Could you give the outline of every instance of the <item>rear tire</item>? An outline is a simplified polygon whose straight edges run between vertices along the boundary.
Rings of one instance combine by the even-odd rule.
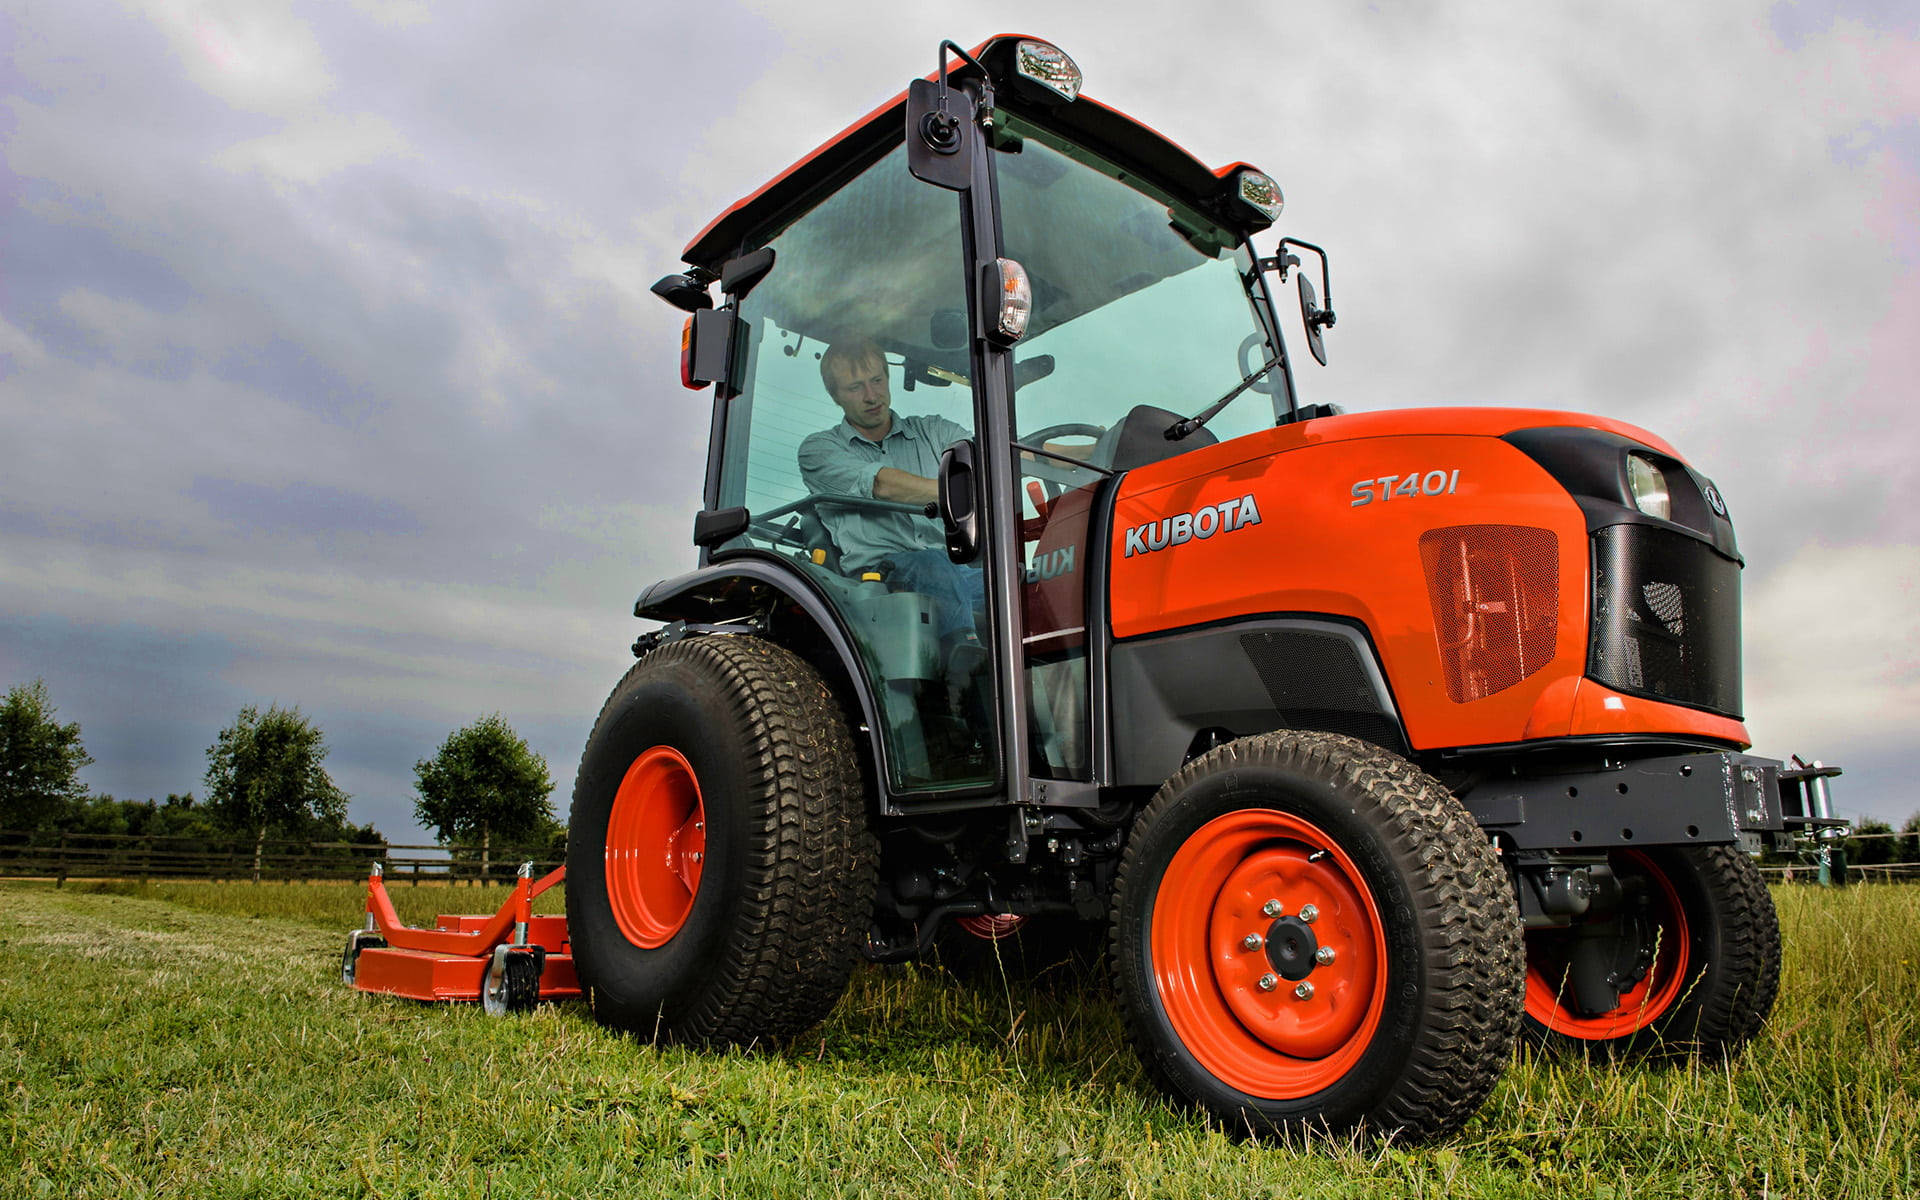
[[[1517,907],[1492,846],[1466,811],[1438,782],[1387,750],[1338,734],[1281,732],[1233,741],[1196,759],[1171,777],[1138,818],[1125,851],[1114,902],[1111,958],[1123,1014],[1143,1065],[1159,1085],[1235,1132],[1295,1136],[1311,1131],[1430,1138],[1457,1129],[1478,1109],[1503,1071],[1520,1016],[1523,967]]]
[[[1771,898],[1753,860],[1729,845],[1613,852],[1611,866],[1647,896],[1646,923],[1659,933],[1645,976],[1620,993],[1620,1004],[1609,1013],[1586,1013],[1572,1000],[1565,955],[1578,929],[1536,929],[1527,933],[1526,1031],[1532,1041],[1551,1050],[1623,1054],[1700,1051],[1710,1053],[1734,1053],[1761,1030],[1777,997],[1781,959],[1781,935]]]
[[[567,906],[574,963],[597,1020],[651,1037],[705,1046],[786,1041],[820,1021],[838,1001],[864,945],[875,885],[876,847],[865,822],[861,781],[853,745],[835,697],[808,663],[773,643],[749,636],[706,636],[675,642],[654,650],[631,669],[604,706],[584,753],[576,783],[569,828]]]

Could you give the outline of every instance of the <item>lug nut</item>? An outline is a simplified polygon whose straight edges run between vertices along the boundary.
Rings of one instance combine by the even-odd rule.
[[[1256,950],[1260,948],[1264,941],[1258,933],[1249,933],[1242,941],[1243,948],[1250,950]]]
[[[1284,910],[1281,902],[1276,899],[1270,899],[1262,907],[1263,914],[1270,918],[1277,918],[1283,915]]]
[[[1331,946],[1321,946],[1316,951],[1314,957],[1317,964],[1322,965],[1330,964],[1335,961],[1336,955],[1335,949]]]
[[[1271,973],[1267,973],[1258,980],[1258,986],[1260,990],[1269,992],[1274,990],[1277,986],[1279,981],[1277,975]]]
[[[1316,906],[1310,904],[1303,906],[1298,915],[1300,920],[1305,923],[1310,924],[1316,921],[1319,914]]]
[[[1308,981],[1301,981],[1294,990],[1294,995],[1301,1000],[1309,1000],[1313,995],[1315,990],[1313,984]]]

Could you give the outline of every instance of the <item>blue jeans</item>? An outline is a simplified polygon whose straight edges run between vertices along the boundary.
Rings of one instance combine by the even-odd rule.
[[[961,635],[975,635],[974,610],[984,605],[984,576],[979,568],[953,564],[944,549],[918,549],[891,552],[885,560],[892,564],[890,583],[893,589],[911,591],[929,596],[934,602],[939,636],[944,644]]]

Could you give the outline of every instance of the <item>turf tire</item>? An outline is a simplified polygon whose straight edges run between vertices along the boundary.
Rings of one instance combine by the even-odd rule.
[[[1567,934],[1556,930],[1529,931],[1529,989],[1525,1027],[1530,1041],[1552,1051],[1614,1055],[1735,1053],[1761,1031],[1777,997],[1781,964],[1781,934],[1771,897],[1752,858],[1730,846],[1662,848],[1614,855],[1615,867],[1662,878],[1684,912],[1686,954],[1671,987],[1673,999],[1630,1030],[1607,1036],[1607,1029],[1589,1027],[1576,1034],[1554,996],[1558,982],[1543,975],[1540,942]]]
[[[1161,1088],[1238,1134],[1434,1137],[1456,1130],[1480,1107],[1503,1071],[1519,1023],[1524,972],[1517,905],[1493,848],[1475,822],[1442,785],[1400,757],[1357,739],[1325,733],[1281,732],[1233,741],[1193,760],[1167,781],[1137,819],[1123,856],[1113,904],[1111,962],[1123,1016],[1145,1070]],[[1299,999],[1292,977],[1263,991],[1256,980],[1288,934],[1276,921],[1260,950],[1244,950],[1237,940],[1261,894],[1284,902],[1284,913],[1304,918],[1303,901],[1317,899],[1313,935],[1345,965],[1310,968],[1321,990]],[[1315,1037],[1343,1036],[1338,1046],[1273,1034],[1288,1019],[1314,1020],[1331,1019]]]
[[[811,666],[780,646],[752,636],[706,636],[677,641],[653,650],[630,670],[605,703],[582,757],[569,821],[567,907],[574,963],[596,1020],[645,1036],[706,1047],[785,1042],[820,1021],[840,998],[864,943],[875,887],[876,846],[867,826],[854,747],[835,697]],[[696,884],[673,919],[639,939],[634,938],[632,859],[659,848],[641,846],[618,858],[608,851],[609,821],[622,790],[648,754],[667,756],[696,781],[706,839]],[[613,909],[617,897],[626,897],[625,922]]]

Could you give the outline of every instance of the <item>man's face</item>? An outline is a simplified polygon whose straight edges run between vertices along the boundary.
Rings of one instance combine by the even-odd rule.
[[[833,379],[832,397],[845,413],[848,423],[865,436],[877,440],[888,432],[891,424],[890,395],[884,359],[875,358],[865,362],[853,363],[842,360],[831,363],[829,372]]]

